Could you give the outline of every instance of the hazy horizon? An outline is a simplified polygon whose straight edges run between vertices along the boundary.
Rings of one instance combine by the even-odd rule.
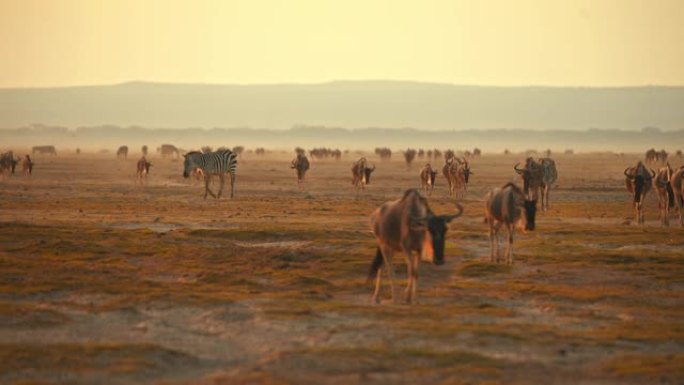
[[[335,79],[319,81],[305,82],[260,82],[246,83],[234,82],[230,83],[210,82],[194,82],[190,81],[184,82],[141,80],[134,79],[130,80],[125,80],[113,83],[99,83],[44,86],[39,85],[31,86],[4,87],[0,86],[0,90],[41,89],[76,88],[102,87],[105,86],[120,86],[132,84],[196,86],[305,86],[325,85],[339,83],[408,83],[462,87],[503,88],[503,89],[518,88],[549,88],[572,89],[612,89],[658,87],[663,88],[675,88],[684,87],[684,81],[680,84],[631,84],[604,86],[590,85],[561,85],[539,84],[501,85],[491,84],[457,83],[403,79]]]

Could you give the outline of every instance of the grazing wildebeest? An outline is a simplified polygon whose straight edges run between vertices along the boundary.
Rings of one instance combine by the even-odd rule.
[[[666,167],[659,169],[653,181],[656,193],[659,199],[659,210],[661,225],[665,226],[669,226],[669,209],[674,206],[674,192],[670,183],[673,173],[671,166],[667,162]]]
[[[417,153],[418,152],[414,149],[412,149],[410,148],[403,152],[405,160],[407,167],[410,167],[411,164],[415,158]]]
[[[682,166],[678,169],[673,171],[670,179],[670,183],[673,194],[673,198],[678,208],[679,216],[679,220],[680,226],[684,227],[684,166]]]
[[[140,160],[137,163],[137,173],[138,181],[142,183],[142,182],[144,178],[146,179],[149,173],[149,169],[151,165],[151,163],[147,161],[146,157],[142,156]]]
[[[432,169],[431,164],[427,163],[421,170],[419,174],[422,189],[429,195],[431,195],[433,188],[434,190],[434,185],[437,172],[436,170]]]
[[[13,151],[9,151],[4,153],[0,154],[0,172],[4,172],[6,170],[13,174],[15,173],[15,169],[18,162],[14,157]]]
[[[234,146],[232,150],[234,154],[239,158],[237,159],[241,159],[241,155],[244,153],[245,147],[243,146]]]
[[[442,169],[443,176],[447,182],[447,186],[449,191],[449,194],[452,195],[454,190],[452,176],[457,170],[460,161],[456,158],[452,156],[445,159],[445,164]]]
[[[235,154],[230,149],[204,154],[196,151],[188,153],[184,155],[185,160],[183,176],[187,179],[194,170],[201,169],[205,180],[205,191],[204,198],[206,198],[208,193],[218,200],[221,196],[225,181],[224,177],[226,173],[230,173],[231,185],[231,198],[233,198],[235,185],[237,162]],[[220,187],[218,194],[214,194],[209,187],[210,180],[213,175],[218,175],[220,179]]]
[[[379,148],[375,148],[375,154],[379,156],[381,160],[387,160],[391,159],[392,153],[391,149],[390,149],[386,147],[381,148],[377,147]]]
[[[449,191],[451,196],[454,192],[458,193],[462,192],[464,195],[467,190],[467,185],[469,181],[469,177],[472,173],[469,164],[465,158],[459,159],[452,156],[447,162],[443,168],[443,173],[448,183]]]
[[[352,183],[357,189],[365,189],[365,185],[370,184],[370,178],[371,174],[375,169],[375,165],[371,168],[367,167],[367,162],[365,157],[362,157],[356,162],[352,166]]]
[[[393,274],[392,260],[394,252],[404,252],[406,256],[408,269],[408,284],[406,290],[406,302],[412,302],[415,296],[418,274],[418,265],[421,259],[431,262],[436,265],[444,265],[444,252],[445,236],[448,223],[462,214],[463,210],[462,206],[456,204],[458,211],[455,215],[435,215],[428,205],[426,198],[422,197],[417,189],[408,189],[401,199],[384,203],[372,213],[370,220],[371,229],[376,238],[377,244],[376,254],[370,268],[368,279],[375,279],[375,288],[372,298],[372,303],[379,303],[379,295],[383,265],[388,272],[392,297],[394,301]]]
[[[338,149],[336,149],[331,152],[331,156],[336,160],[338,161],[340,160],[342,155],[342,151]]]
[[[656,161],[663,163],[666,163],[668,158],[668,153],[663,149],[660,150],[662,151],[656,152]]]
[[[27,154],[26,153],[25,157],[22,162],[22,170],[25,175],[31,175],[34,164],[29,155]]]
[[[55,146],[51,145],[44,145],[42,146],[33,146],[32,149],[32,155],[35,155],[36,153],[43,154],[57,155],[57,154]]]
[[[536,200],[529,200],[520,188],[512,183],[507,183],[503,187],[492,190],[485,197],[485,216],[486,220],[489,225],[490,247],[490,258],[491,262],[499,262],[499,246],[498,235],[501,225],[505,225],[508,236],[508,242],[506,252],[506,260],[508,264],[513,264],[513,237],[516,226],[520,226],[524,224],[524,229],[530,231],[535,230]]]
[[[557,171],[555,163],[551,158],[545,157],[547,158],[541,158],[539,161],[542,170],[541,199],[541,205],[542,211],[547,211],[549,208],[549,195],[551,187],[557,180]]]
[[[523,190],[527,199],[537,201],[539,196],[543,181],[543,171],[541,165],[535,161],[532,157],[527,157],[525,168],[522,169],[518,168],[519,162],[514,166],[514,170],[519,174],[520,174],[523,180]]]
[[[310,166],[308,159],[304,154],[298,154],[295,159],[292,160],[291,164],[291,168],[296,170],[297,178],[297,183],[300,184],[304,182],[305,175],[308,170]]]
[[[481,150],[478,148],[474,148],[472,155],[473,158],[480,158],[481,156]]]
[[[636,220],[638,224],[644,224],[644,219],[643,204],[645,196],[649,192],[652,185],[652,180],[656,175],[655,171],[647,169],[640,160],[637,165],[633,167],[629,167],[624,170],[624,174],[626,177],[626,188],[633,197]]]
[[[117,159],[124,158],[122,159],[127,159],[128,150],[128,146],[124,145],[123,145],[119,147],[116,153]]]
[[[157,148],[157,151],[160,152],[162,157],[164,157],[171,156],[175,154],[176,158],[180,158],[180,153],[178,149],[173,145],[169,144],[162,144],[161,146]]]

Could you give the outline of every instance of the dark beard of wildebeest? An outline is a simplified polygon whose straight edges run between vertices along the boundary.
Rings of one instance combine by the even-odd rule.
[[[528,200],[525,200],[524,205],[526,222],[525,226],[525,230],[534,231],[536,226],[535,223],[536,213],[537,207],[536,209],[537,200],[532,201]]]
[[[365,176],[365,184],[370,184],[370,180],[371,174],[374,170],[374,168],[371,168],[365,167],[363,171]]]
[[[418,265],[421,257],[430,257],[427,242],[432,250],[432,263],[439,266],[444,264],[444,256],[445,236],[448,223],[462,214],[464,208],[456,203],[458,212],[453,215],[435,215],[430,209],[425,198],[415,189],[408,189],[401,199],[385,203],[375,210],[371,216],[371,228],[378,244],[374,258],[371,264],[368,276],[369,280],[376,279],[376,287],[371,301],[377,304],[381,280],[381,270],[385,263],[394,300],[392,258],[395,251],[402,251],[406,254],[408,270],[408,284],[406,290],[406,301],[411,303],[415,295],[418,273]]]

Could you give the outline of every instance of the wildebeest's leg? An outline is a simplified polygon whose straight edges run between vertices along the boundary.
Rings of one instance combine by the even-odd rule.
[[[415,301],[417,288],[418,272],[419,265],[420,261],[420,255],[416,254],[414,257],[411,252],[407,254],[408,259],[407,262],[410,263],[406,266],[410,266],[409,275],[409,279],[411,284],[410,291],[407,286],[406,299],[407,303],[412,303]]]
[[[378,270],[376,274],[375,283],[375,289],[371,301],[374,304],[379,304],[380,302],[378,295],[379,295],[381,283],[381,279],[383,267],[381,266]]]
[[[676,203],[678,208],[679,218],[680,227],[684,227],[684,218],[683,214],[684,204],[683,200],[684,196],[684,191],[680,191],[679,193],[675,193],[674,199]]]
[[[507,249],[506,253],[507,263],[511,265],[513,264],[513,237],[515,228],[515,224],[513,223],[507,223],[506,225],[508,236],[508,242]]]
[[[490,262],[493,263],[495,262],[495,254],[496,256],[495,250],[498,249],[498,244],[497,233],[495,230],[495,226],[494,222],[497,221],[493,218],[492,217],[488,218],[489,229],[490,243]]]
[[[395,300],[393,282],[393,267],[392,263],[393,251],[389,248],[381,248],[384,261],[384,264],[388,274],[389,284],[390,282],[391,298],[392,302],[396,301]]]

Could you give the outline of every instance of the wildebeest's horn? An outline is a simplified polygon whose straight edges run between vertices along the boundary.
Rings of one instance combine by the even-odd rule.
[[[455,203],[456,206],[458,211],[456,214],[452,215],[444,215],[443,218],[447,221],[445,222],[449,222],[454,219],[462,215],[463,211],[463,207],[458,203]]]
[[[524,169],[520,169],[518,168],[519,162],[514,166],[514,170],[519,174],[522,174],[524,171]]]
[[[629,178],[631,178],[634,176],[630,174],[629,175],[628,171],[630,168],[631,167],[627,167],[624,171],[624,175]]]

